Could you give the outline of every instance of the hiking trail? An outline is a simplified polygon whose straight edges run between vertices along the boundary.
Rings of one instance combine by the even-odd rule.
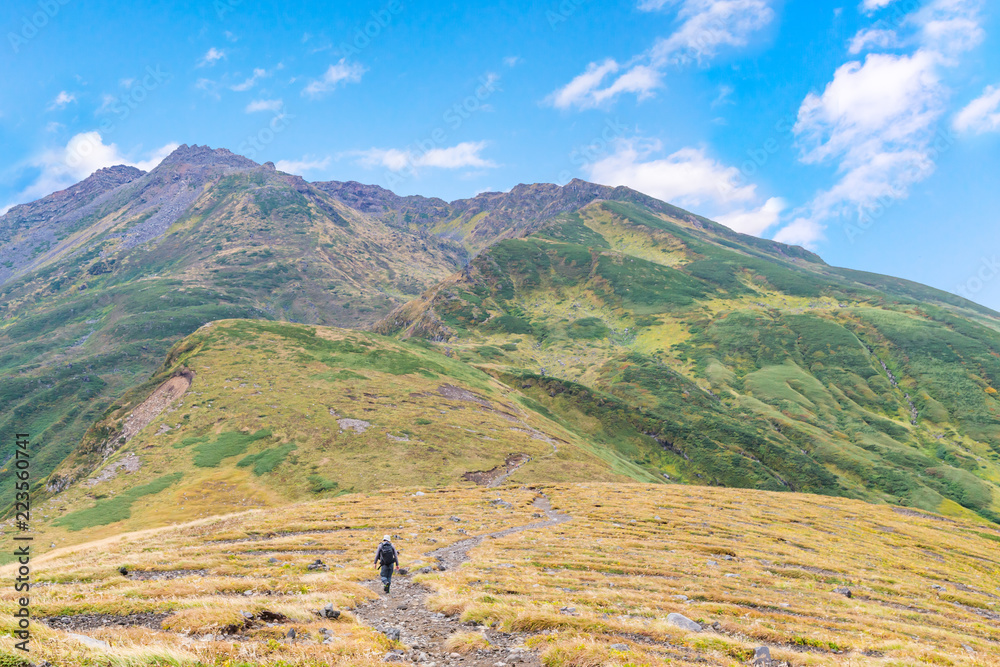
[[[493,667],[500,665],[520,665],[536,667],[541,664],[536,654],[523,644],[529,633],[518,632],[506,633],[487,627],[461,622],[458,616],[449,616],[429,609],[425,601],[434,593],[430,588],[413,582],[409,574],[394,576],[391,593],[384,594],[377,574],[365,585],[379,594],[379,598],[362,604],[352,611],[358,620],[394,638],[394,630],[399,632],[398,641],[409,648],[390,651],[385,658],[388,662],[410,662],[432,667],[452,666]],[[445,571],[454,569],[469,559],[468,551],[488,538],[499,538],[522,531],[546,529],[571,520],[572,516],[553,510],[546,496],[538,496],[532,504],[546,515],[544,520],[466,539],[428,553],[426,557],[437,559],[438,563]],[[445,645],[447,638],[456,632],[481,631],[489,641],[490,647],[465,654],[450,652]]]

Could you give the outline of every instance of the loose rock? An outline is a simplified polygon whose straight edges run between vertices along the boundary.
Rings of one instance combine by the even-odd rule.
[[[670,613],[667,617],[667,622],[677,627],[693,632],[701,632],[703,627],[699,624],[679,613]]]

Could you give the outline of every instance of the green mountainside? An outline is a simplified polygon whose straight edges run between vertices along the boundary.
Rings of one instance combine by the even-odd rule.
[[[595,202],[526,238],[501,241],[477,256],[465,270],[395,311],[374,328],[381,333],[424,338],[522,388],[568,429],[609,441],[659,442],[667,460],[656,465],[674,481],[808,492],[876,499],[945,512],[973,511],[995,520],[1000,518],[1000,407],[995,388],[1000,381],[1000,321],[992,312],[948,294],[905,281],[830,267],[809,256],[781,256],[757,240],[720,237],[687,221],[621,202]]]
[[[597,446],[555,422],[531,399],[487,374],[420,341],[404,342],[360,331],[256,320],[223,320],[206,325],[177,344],[149,381],[127,393],[89,430],[78,447],[50,478],[49,485],[63,490],[42,503],[36,528],[61,545],[83,529],[115,532],[253,508],[279,506],[312,498],[398,487],[452,485],[472,481],[494,485],[506,480],[549,480],[656,481],[655,473],[632,461],[632,452]]]
[[[807,250],[745,235],[635,191],[586,183],[525,185],[450,203],[356,183],[311,183],[220,149],[183,146],[149,174],[120,166],[0,217],[0,249],[9,260],[0,273],[0,430],[29,430],[37,449],[33,471],[53,529],[63,535],[121,520],[136,528],[165,522],[183,499],[186,518],[337,493],[419,484],[602,480],[705,484],[834,495],[903,504],[948,514],[1000,519],[1000,315],[961,298],[904,280],[832,267]]]
[[[0,219],[0,250],[9,263],[0,286],[0,371],[5,379],[0,390],[0,431],[27,430],[39,448],[33,465],[36,479],[45,478],[76,446],[85,432],[123,392],[148,379],[175,342],[211,320],[236,317],[278,319],[361,328],[460,267],[466,252],[455,243],[391,227],[347,207],[300,179],[221,150],[183,146],[147,175],[128,167],[102,170],[83,183],[31,204],[16,207]],[[3,459],[10,457],[12,442],[4,442]],[[3,484],[10,471],[0,472]]]

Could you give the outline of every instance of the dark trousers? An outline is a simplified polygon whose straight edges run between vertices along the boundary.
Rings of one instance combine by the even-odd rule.
[[[390,584],[393,572],[394,564],[382,564],[380,574],[383,585]]]

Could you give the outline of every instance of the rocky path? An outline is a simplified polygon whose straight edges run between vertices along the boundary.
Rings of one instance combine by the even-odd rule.
[[[378,599],[360,606],[354,612],[358,619],[406,645],[409,650],[395,650],[386,655],[386,661],[418,663],[427,666],[446,666],[502,667],[508,665],[539,666],[540,662],[537,655],[524,646],[527,633],[505,633],[463,622],[456,616],[447,616],[429,609],[425,602],[432,592],[429,588],[413,582],[410,577],[397,575],[393,581],[391,594],[383,594],[381,583],[376,579],[367,585],[379,594]],[[453,569],[469,559],[468,551],[486,538],[496,538],[527,530],[546,529],[570,520],[571,516],[553,510],[547,498],[539,496],[534,503],[544,520],[533,523],[467,539],[431,552],[428,556],[436,558],[440,569]],[[446,646],[447,639],[458,632],[476,632],[484,634],[490,646],[463,654],[449,650]]]

